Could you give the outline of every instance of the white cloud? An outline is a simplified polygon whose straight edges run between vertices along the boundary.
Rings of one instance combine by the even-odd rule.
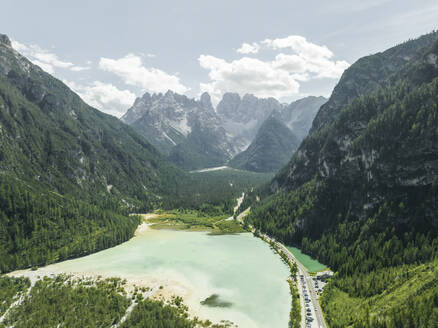
[[[43,70],[48,73],[53,75],[54,74],[54,70],[53,66],[47,63],[39,61],[35,59],[31,60],[33,64],[34,64],[38,66]]]
[[[320,46],[307,41],[303,36],[292,35],[285,38],[269,39],[265,39],[262,43],[271,48],[276,49],[281,49],[288,48],[302,56],[307,57],[314,56],[331,58],[334,54],[325,46]]]
[[[201,92],[207,91],[212,94],[213,101],[217,102],[225,92],[237,92],[241,94],[250,93],[260,97],[290,98],[299,94],[300,82],[324,78],[337,79],[349,65],[346,61],[333,60],[334,54],[327,47],[311,43],[301,36],[292,35],[284,38],[262,40],[261,45],[269,49],[279,51],[272,60],[262,60],[254,58],[244,57],[229,62],[223,59],[208,55],[201,55],[198,59],[201,67],[209,70],[209,82],[200,84]],[[252,45],[260,45],[256,43],[250,44],[244,42],[238,52],[243,53],[252,53]]]
[[[210,70],[209,74],[210,82],[200,84],[201,92],[208,91],[211,95],[215,103],[226,92],[236,92],[241,94],[250,93],[260,97],[277,97],[275,98],[289,97],[299,92],[299,85],[294,76],[285,70],[275,68],[271,62],[265,62],[258,59],[246,57],[230,62],[228,62],[222,59],[207,55],[201,55],[198,59],[202,68]]]
[[[57,56],[56,54],[47,52],[47,51],[42,49],[37,46],[32,46],[32,57],[41,62],[49,64],[55,67],[62,68],[70,68],[74,66],[73,63],[60,60]]]
[[[54,74],[55,68],[68,69],[75,71],[81,71],[90,68],[83,66],[75,66],[73,63],[59,59],[57,55],[45,49],[43,49],[37,45],[26,45],[19,42],[15,40],[12,40],[12,44],[13,48],[28,58],[32,62],[37,65],[50,74]]]
[[[77,72],[87,70],[88,70],[92,67],[86,66],[75,66],[71,68],[71,70]]]
[[[180,82],[179,76],[171,75],[163,71],[156,68],[145,67],[140,57],[133,54],[129,54],[119,59],[100,58],[99,66],[102,70],[114,73],[121,78],[128,85],[136,86],[151,92],[164,92],[168,90],[172,90],[179,93],[185,93],[190,89],[186,87]]]
[[[106,113],[120,118],[134,102],[136,98],[135,94],[128,90],[121,90],[109,83],[105,83],[98,81],[94,81],[93,83],[86,85],[82,85],[69,81],[64,81],[72,90],[79,94],[79,95],[86,103]]]
[[[245,43],[243,43],[240,48],[236,50],[238,53],[245,54],[251,54],[249,53],[256,54],[260,49],[260,45],[255,42],[251,43],[253,44]]]
[[[267,39],[261,42],[271,49],[288,49],[292,51],[293,55],[280,53],[275,59],[274,65],[279,68],[300,73],[312,74],[307,76],[307,79],[314,78],[339,78],[343,72],[349,65],[346,61],[336,61],[331,58],[335,55],[325,46],[317,45],[307,41],[303,36],[292,35],[285,38],[273,39],[275,40]]]
[[[27,46],[15,40],[11,40],[12,47],[17,51],[19,52],[23,52],[27,50],[28,48]]]

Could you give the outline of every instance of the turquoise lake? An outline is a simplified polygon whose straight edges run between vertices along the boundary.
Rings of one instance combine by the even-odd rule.
[[[84,257],[59,263],[42,268],[44,271],[91,274],[100,274],[106,276],[116,276],[143,282],[147,285],[159,284],[164,286],[163,290],[182,294],[186,303],[197,316],[207,318],[214,322],[229,320],[244,328],[264,328],[268,327],[279,328],[288,326],[291,298],[286,280],[289,273],[288,267],[282,262],[280,257],[271,250],[267,244],[247,233],[242,234],[213,236],[203,232],[187,232],[163,230],[150,230],[118,246]],[[209,307],[199,303],[213,294],[218,294],[221,301],[231,303],[231,307]]]

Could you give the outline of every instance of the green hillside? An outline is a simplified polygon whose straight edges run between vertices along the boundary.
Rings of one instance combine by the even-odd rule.
[[[299,143],[298,139],[287,126],[273,116],[269,116],[259,129],[254,139],[246,150],[235,156],[227,165],[240,169],[258,172],[275,172],[286,164],[294,152],[298,147]]]
[[[102,113],[86,104],[64,84],[43,71],[14,50],[7,37],[2,37],[0,44],[0,260],[0,271],[8,271],[18,268],[40,265],[74,256],[78,256],[117,244],[131,238],[139,219],[135,217],[127,217],[128,213],[149,210],[163,202],[163,195],[171,195],[178,186],[187,182],[188,176],[170,164],[146,141],[129,127],[113,117]]]
[[[340,91],[356,86],[357,96],[338,110],[331,111],[332,115],[303,142],[289,164],[283,168],[264,191],[268,196],[252,213],[249,220],[255,227],[289,244],[299,245],[301,249],[336,271],[337,275],[331,284],[350,297],[355,297],[348,285],[360,285],[361,281],[373,277],[373,285],[392,284],[397,277],[386,278],[378,273],[387,268],[395,270],[406,265],[417,265],[431,262],[438,257],[438,126],[437,114],[438,92],[437,33],[433,33],[356,62],[345,72],[328,103],[333,104]],[[397,323],[410,317],[431,316],[436,310],[436,304],[430,307],[428,296],[438,294],[437,285],[430,284],[431,294],[418,291],[417,306],[409,313],[403,310],[407,306],[408,298],[389,303],[384,313],[377,311],[371,321],[356,323],[361,317],[353,311],[349,313],[348,320],[341,319],[341,311],[330,311],[329,324],[336,326],[378,327],[374,319],[383,321],[382,327],[398,327]],[[370,79],[356,72],[365,72],[368,64],[373,66],[366,71],[371,72],[375,69],[374,61],[392,73]],[[324,309],[329,312],[340,293],[326,293]],[[408,327],[430,327],[419,320]],[[375,293],[386,293],[386,285]],[[370,295],[362,295],[368,303]],[[394,54],[404,60],[394,60]],[[326,110],[323,105],[319,114]],[[351,283],[342,284],[345,279]]]

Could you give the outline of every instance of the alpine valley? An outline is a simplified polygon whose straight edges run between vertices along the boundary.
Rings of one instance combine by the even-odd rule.
[[[191,99],[183,95],[176,94],[170,90],[164,94],[153,94],[145,93],[141,98],[137,98],[133,106],[122,116],[121,120],[130,125],[153,145],[166,157],[177,166],[186,170],[192,170],[226,165],[258,172],[274,172],[285,165],[301,140],[306,136],[319,107],[327,101],[324,97],[307,97],[294,102],[288,105],[282,104],[273,98],[261,99],[247,93],[242,98],[236,93],[225,93],[215,111],[208,93],[203,93],[199,100]],[[260,138],[260,134],[267,134],[273,132],[279,148],[274,151],[269,150],[271,143],[264,145],[259,144],[265,139]],[[276,126],[272,124],[274,116],[283,123],[281,131],[275,131]],[[257,157],[256,164],[250,157],[243,161],[243,157],[249,156],[242,153],[247,150],[252,153],[251,157]],[[273,158],[273,164],[263,163],[263,158]]]
[[[54,55],[35,46],[26,47],[0,33],[0,327],[68,327],[233,328],[438,327],[438,32],[432,32],[360,59],[345,69],[326,46],[317,46],[298,36],[244,44],[236,51],[244,56],[245,71],[238,76],[239,83],[255,69],[257,78],[252,84],[263,84],[260,71],[295,67],[307,59],[307,67],[293,76],[294,82],[323,84],[336,74],[322,70],[316,78],[318,50],[323,52],[323,65],[340,70],[331,97],[307,96],[285,104],[271,97],[258,97],[248,92],[201,93],[199,98],[190,98],[186,92],[145,92],[146,86],[120,119],[93,108],[63,82],[48,73],[43,60],[51,60],[56,67],[73,67]],[[238,70],[240,62],[217,59],[209,77],[218,85]],[[131,72],[126,63],[137,63],[132,53],[120,60],[100,59],[100,67],[103,62],[115,64],[119,78]],[[249,56],[286,48],[296,49],[296,55],[279,54],[270,64]],[[180,79],[157,69],[136,68],[135,76],[154,74],[179,86]],[[28,50],[29,59],[16,50]],[[109,99],[121,94],[112,89]],[[154,59],[154,54],[143,54],[144,58]],[[76,73],[90,68],[76,67]]]

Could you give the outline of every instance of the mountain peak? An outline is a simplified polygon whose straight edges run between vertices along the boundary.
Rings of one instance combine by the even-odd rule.
[[[151,99],[151,94],[149,92],[145,92],[143,96],[140,98],[144,99],[148,99],[147,100]]]
[[[211,99],[210,95],[206,92],[205,92],[201,95],[200,100],[201,104],[203,108],[213,111],[214,111],[211,101]]]
[[[9,38],[6,34],[0,34],[0,43],[2,43],[10,47],[11,47],[11,42]]]
[[[273,115],[271,114],[265,120],[260,127],[255,137],[247,149],[236,156],[227,164],[235,168],[259,172],[275,172],[287,163],[294,152],[298,148],[299,140],[287,126]]]

